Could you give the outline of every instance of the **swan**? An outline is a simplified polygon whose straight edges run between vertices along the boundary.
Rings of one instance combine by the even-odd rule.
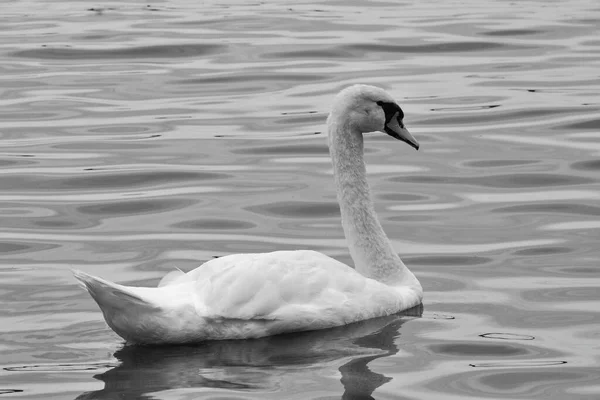
[[[367,85],[355,85],[344,89],[335,97],[327,122],[329,147],[344,232],[355,269],[321,253],[309,250],[283,251],[255,254],[234,254],[210,260],[188,273],[177,270],[166,275],[156,288],[124,286],[73,269],[74,276],[98,304],[109,327],[129,344],[157,345],[162,344],[179,344],[215,340],[258,338],[282,333],[330,328],[368,319],[390,315],[420,305],[423,291],[420,283],[395,252],[376,215],[367,181],[363,153],[363,133],[381,131],[418,149],[420,145],[404,126],[402,110],[391,96],[381,88]]]

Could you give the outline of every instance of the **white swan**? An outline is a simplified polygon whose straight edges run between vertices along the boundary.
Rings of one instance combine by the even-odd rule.
[[[418,149],[419,144],[403,126],[403,112],[390,95],[380,88],[364,85],[355,85],[341,91],[336,97],[328,121],[328,140],[343,227],[355,269],[323,254],[309,250],[230,255],[211,260],[189,272],[174,271],[162,279],[157,288],[123,286],[77,271],[72,272],[99,305],[109,326],[129,343],[150,344],[171,344],[197,342],[208,340],[255,338],[287,332],[323,329],[395,313],[421,304],[423,287],[394,251],[376,216],[367,180],[363,155],[363,132],[382,131]]]

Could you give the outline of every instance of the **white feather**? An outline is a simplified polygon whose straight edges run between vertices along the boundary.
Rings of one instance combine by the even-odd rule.
[[[363,158],[363,132],[385,129],[386,117],[377,102],[394,102],[384,90],[370,86],[358,85],[342,91],[336,98],[328,122],[330,147],[344,230],[356,270],[319,252],[306,250],[251,254],[236,254],[214,259],[187,273],[177,270],[164,277],[157,288],[142,288],[119,285],[78,271],[73,273],[99,305],[109,326],[130,343],[155,344],[197,342],[207,340],[254,338],[287,332],[323,329],[396,313],[418,305],[422,299],[422,286],[393,250],[375,214],[367,182]]]

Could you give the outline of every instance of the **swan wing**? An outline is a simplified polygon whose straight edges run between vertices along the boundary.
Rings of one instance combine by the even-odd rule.
[[[238,254],[211,260],[188,274],[194,274],[196,307],[199,314],[209,318],[246,320],[299,321],[304,324],[323,319],[330,326],[339,325],[340,321],[357,320],[356,315],[365,313],[354,308],[358,303],[364,303],[369,294],[375,295],[380,286],[385,286],[363,276],[350,267],[321,253],[304,251],[285,251],[257,254]],[[362,308],[370,304],[366,303]]]

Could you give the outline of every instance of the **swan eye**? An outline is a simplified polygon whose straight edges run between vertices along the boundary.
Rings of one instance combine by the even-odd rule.
[[[395,115],[398,114],[397,118],[400,123],[404,119],[404,114],[402,110],[398,104],[391,102],[377,101],[377,105],[379,105],[383,110],[385,114],[386,124],[390,122]]]

